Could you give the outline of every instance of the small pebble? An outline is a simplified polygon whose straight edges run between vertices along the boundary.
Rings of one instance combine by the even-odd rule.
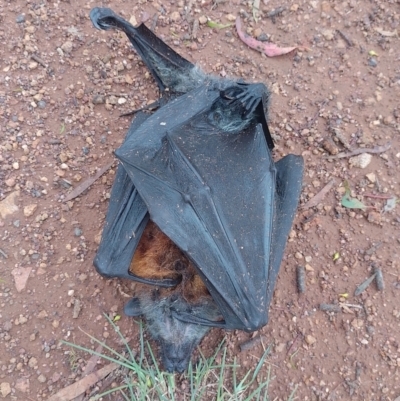
[[[200,16],[198,19],[200,24],[206,24],[208,20],[206,16]]]
[[[21,14],[17,16],[16,19],[16,23],[24,23],[25,21],[25,15],[23,14]]]
[[[95,95],[92,100],[92,103],[96,105],[99,104],[104,104],[105,102],[105,97],[101,95]]]
[[[170,17],[171,19],[171,21],[175,22],[179,21],[181,17],[180,18],[180,13],[177,11],[173,11],[175,12],[172,12]]]
[[[257,40],[261,41],[262,42],[266,42],[270,40],[270,38],[267,34],[263,33],[261,33],[261,34],[257,36]]]
[[[0,385],[0,392],[3,398],[7,397],[11,392],[11,387],[9,383],[7,382],[2,382]]]
[[[362,168],[362,169],[367,167],[370,163],[372,159],[372,155],[368,153],[363,153],[361,154],[350,158],[349,161],[350,166],[355,167]]]
[[[316,341],[316,338],[311,335],[307,335],[305,338],[305,340],[308,345],[312,345],[312,344],[316,343],[317,339]]]
[[[74,234],[76,237],[80,237],[82,234],[82,230],[80,228],[76,227],[75,229],[74,227]]]
[[[376,67],[378,63],[377,64],[377,59],[373,57],[368,60],[368,65],[372,67]]]
[[[70,53],[73,49],[73,45],[71,41],[66,41],[66,42],[62,44],[61,49],[62,51],[66,53]]]
[[[37,359],[35,357],[31,357],[28,362],[28,366],[32,368],[36,367],[38,363]]]

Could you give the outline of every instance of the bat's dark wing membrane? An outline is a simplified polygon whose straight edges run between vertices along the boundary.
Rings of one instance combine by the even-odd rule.
[[[137,276],[131,273],[129,269],[133,256],[149,218],[147,207],[133,183],[122,165],[119,164],[111,193],[109,207],[107,213],[101,241],[94,262],[97,271],[102,275],[106,277],[116,277],[132,279],[142,283],[169,287],[178,284],[175,280],[168,279],[162,280],[153,280]],[[149,116],[143,113],[138,113],[129,130],[126,139],[135,134],[136,131]]]
[[[224,322],[216,322],[177,311],[177,318],[191,322],[234,329],[254,330],[267,323],[270,294],[273,288],[286,240],[297,202],[301,179],[296,180],[296,186],[292,192],[283,184],[282,194],[277,195],[276,168],[269,151],[261,124],[253,125],[242,131],[226,133],[212,120],[212,106],[220,97],[219,91],[203,86],[170,102],[146,120],[116,153],[148,208],[151,218],[186,254],[194,263],[224,317]],[[291,196],[293,208],[276,215],[277,203]],[[301,163],[296,163],[297,177],[301,177]],[[281,177],[285,179],[286,170],[282,169]],[[285,239],[281,244],[274,239]]]

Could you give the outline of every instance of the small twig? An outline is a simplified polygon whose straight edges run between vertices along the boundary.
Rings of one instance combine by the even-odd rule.
[[[340,306],[353,307],[351,308],[362,309],[364,308],[360,305],[353,304],[343,303],[339,303]]]
[[[265,337],[260,335],[258,335],[246,341],[245,341],[239,345],[240,350],[241,352],[250,350],[252,348],[257,345],[265,339]]]
[[[8,255],[1,249],[0,250],[0,254],[6,259],[8,259]]]
[[[340,30],[337,30],[337,31],[341,37],[342,37],[349,47],[352,47],[354,45],[352,40],[345,34]]]
[[[113,165],[114,161],[110,162],[110,163],[103,167],[99,170],[97,172],[93,177],[89,177],[89,178],[79,185],[72,191],[70,192],[64,200],[64,202],[67,202],[77,197],[78,196],[87,189],[99,178]]]
[[[31,59],[35,61],[41,65],[45,68],[49,67],[48,66],[40,57],[34,54],[32,54],[31,57]]]
[[[128,95],[130,94],[126,93],[111,92],[107,93],[107,96],[125,97],[130,96]]]
[[[56,139],[51,138],[46,141],[49,144],[54,145],[61,144],[62,142],[61,140],[57,139]]]
[[[156,27],[158,21],[158,17],[159,17],[158,13],[155,13],[152,18],[152,20],[150,28],[153,32],[154,31]]]
[[[305,209],[310,208],[316,206],[324,199],[327,194],[335,184],[335,180],[331,179],[322,189],[322,190],[318,193],[301,207],[301,209]]]
[[[199,21],[196,17],[193,22],[193,25],[191,35],[192,39],[197,39],[197,34],[199,27]]]
[[[382,153],[388,150],[391,146],[391,142],[386,143],[388,144],[377,146],[373,148],[358,148],[353,150],[353,151],[346,153],[340,153],[336,155],[332,156],[326,156],[322,158],[330,160],[336,159],[350,157],[364,153],[370,153],[375,154]]]
[[[97,38],[93,38],[87,42],[86,45],[86,46],[90,46],[92,44],[97,41]]]
[[[393,198],[393,196],[385,195],[366,194],[361,195],[364,197],[367,197],[379,199],[383,199],[385,200]]]
[[[375,278],[376,277],[376,273],[375,273],[367,279],[356,288],[354,295],[357,296],[361,294],[361,293],[365,291]]]
[[[297,335],[290,346],[286,354],[286,356],[289,355],[290,352],[300,336],[303,335],[299,332],[298,331]]]
[[[274,18],[285,11],[286,9],[286,7],[285,6],[281,6],[274,9],[267,13],[267,17],[272,19]]]
[[[361,363],[357,361],[356,364],[355,376],[355,380],[358,381],[362,372],[362,367]]]

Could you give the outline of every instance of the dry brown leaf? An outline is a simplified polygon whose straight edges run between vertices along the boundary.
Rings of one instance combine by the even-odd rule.
[[[67,387],[61,390],[57,393],[50,397],[47,401],[70,401],[82,394],[88,390],[94,385],[116,369],[117,369],[119,365],[115,363],[111,363],[95,372],[90,374],[87,376]]]
[[[101,357],[95,354],[91,356],[91,357],[88,361],[85,368],[83,375],[83,377],[85,377],[92,373],[97,363]],[[100,354],[101,354],[103,349],[103,345],[99,345],[96,349],[95,353]],[[74,399],[74,401],[83,401],[84,398],[84,394],[80,394],[79,396]]]

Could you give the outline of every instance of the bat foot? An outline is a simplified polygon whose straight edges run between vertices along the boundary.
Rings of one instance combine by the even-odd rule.
[[[221,92],[222,97],[229,100],[229,104],[233,103],[238,102],[243,106],[245,110],[244,115],[246,118],[255,112],[258,105],[263,98],[268,93],[267,89],[265,85],[261,83],[255,84],[245,84],[239,83],[236,85],[232,86]]]
[[[130,111],[126,113],[121,114],[120,117],[130,116],[142,111],[151,111],[155,110],[159,108],[161,104],[160,100],[158,100],[141,108],[134,110]]]

